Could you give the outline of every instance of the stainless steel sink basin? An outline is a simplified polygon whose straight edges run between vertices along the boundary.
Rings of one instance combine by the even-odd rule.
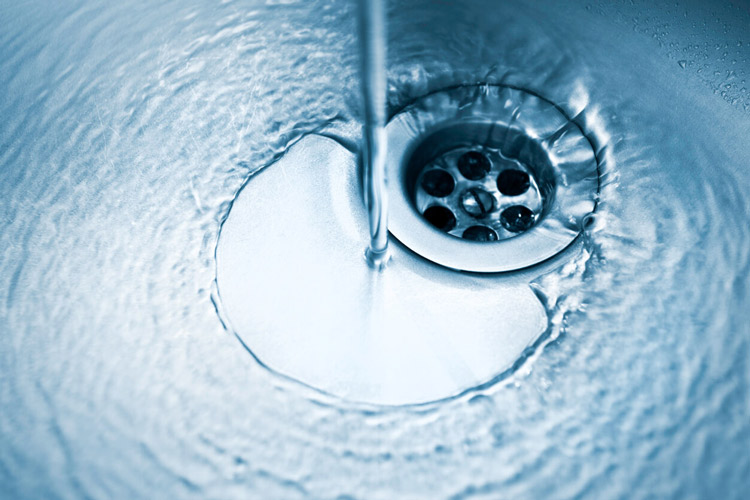
[[[559,259],[484,281],[472,273],[461,277],[483,288],[482,317],[435,348],[449,360],[473,346],[485,362],[436,385],[429,376],[445,368],[433,356],[427,371],[418,373],[423,357],[390,371],[340,352],[342,393],[324,392],[298,374],[286,373],[238,341],[216,281],[216,250],[221,230],[243,186],[273,178],[262,194],[290,219],[315,220],[317,207],[345,207],[354,197],[353,159],[339,176],[323,166],[300,175],[277,168],[306,137],[332,142],[352,160],[362,136],[353,2],[341,0],[53,2],[34,0],[0,6],[0,498],[311,498],[322,499],[463,498],[745,498],[750,474],[750,289],[750,81],[750,7],[744,2],[390,1],[388,101],[390,116],[437,90],[481,83],[527,89],[554,103],[600,138],[599,159],[606,162],[596,210],[579,239]],[[422,285],[391,299],[402,321],[422,324],[420,313],[406,313],[437,293],[441,275],[450,272],[405,247],[390,276],[421,274]],[[519,340],[507,317],[524,313],[508,290],[521,284],[526,305],[544,320],[541,342],[501,351],[494,339]],[[417,405],[363,403],[346,381],[375,382],[370,394],[391,396],[416,387],[434,392]],[[304,369],[332,344],[300,328],[294,367]],[[296,199],[309,178],[349,185],[322,198]],[[414,327],[384,339],[395,352],[415,338],[429,345],[431,332]],[[292,322],[300,310],[291,308],[287,317],[271,318],[248,333],[262,333]],[[473,295],[458,290],[445,310],[460,318]],[[258,301],[270,299],[274,273],[249,286]],[[333,332],[362,354],[361,330]],[[394,375],[384,386],[364,370]],[[510,375],[492,379],[506,361],[513,364]],[[347,259],[344,245],[330,251]],[[424,323],[448,330],[432,317]],[[320,241],[344,241],[330,233]],[[247,254],[248,265],[264,267]]]

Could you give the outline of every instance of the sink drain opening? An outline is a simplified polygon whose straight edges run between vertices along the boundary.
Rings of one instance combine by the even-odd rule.
[[[507,157],[488,138],[492,136],[493,124],[468,123],[448,127],[422,140],[407,165],[406,181],[416,210],[433,226],[452,236],[475,241],[492,242],[511,238],[532,228],[549,206],[554,196],[554,176],[541,151],[536,153],[533,164],[527,165],[516,159]],[[466,136],[482,139],[479,144],[470,144]]]
[[[550,102],[522,90],[499,86],[470,86],[435,93],[421,99],[394,117],[388,125],[390,178],[397,186],[392,191],[391,233],[414,252],[432,261],[455,269],[479,272],[500,272],[524,268],[553,257],[572,243],[580,232],[583,218],[595,210],[599,185],[598,166],[593,148],[579,127]]]

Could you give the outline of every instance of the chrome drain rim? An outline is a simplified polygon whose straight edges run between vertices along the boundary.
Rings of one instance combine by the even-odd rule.
[[[595,210],[599,191],[599,171],[596,156],[591,143],[578,125],[566,117],[554,104],[528,92],[510,87],[483,85],[459,87],[434,93],[420,99],[395,116],[386,127],[389,142],[388,163],[391,199],[390,232],[409,249],[428,260],[453,269],[476,272],[505,272],[529,267],[549,259],[566,249],[580,235],[584,218]],[[501,156],[508,162],[516,162],[519,169],[530,173],[541,195],[540,206],[531,207],[534,214],[533,225],[527,230],[481,241],[459,238],[467,228],[460,227],[461,234],[448,234],[427,221],[423,214],[428,205],[418,187],[421,177],[433,161],[461,149],[466,150],[485,150]],[[455,165],[445,169],[456,176]],[[470,179],[454,179],[458,185]]]

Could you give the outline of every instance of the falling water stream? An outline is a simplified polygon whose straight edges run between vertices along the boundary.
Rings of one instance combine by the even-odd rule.
[[[376,268],[383,268],[388,260],[388,203],[386,193],[385,164],[386,159],[387,137],[384,129],[386,120],[386,88],[387,84],[386,63],[386,30],[385,7],[382,0],[359,0],[358,19],[361,75],[364,113],[363,135],[365,140],[363,157],[364,165],[364,199],[368,212],[370,231],[370,243],[366,253],[367,261]]]
[[[363,139],[355,1],[334,0],[50,2],[0,2],[0,498],[40,498],[485,499],[506,498],[741,499],[750,487],[750,221],[750,10],[746,3],[550,1],[388,2],[388,114],[432,91],[458,84],[501,83],[534,90],[586,122],[608,147],[599,207],[587,226],[580,251],[532,283],[550,318],[549,342],[511,378],[447,401],[418,407],[374,408],[327,399],[313,390],[274,375],[247,354],[217,316],[214,255],[219,227],[240,187],[307,133],[323,133],[357,145]]]

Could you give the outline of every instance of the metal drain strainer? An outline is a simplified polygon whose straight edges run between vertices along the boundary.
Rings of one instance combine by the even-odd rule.
[[[535,172],[519,162],[504,157],[499,150],[483,146],[473,148],[461,147],[443,154],[426,164],[418,174],[413,188],[416,208],[430,224],[451,235],[469,240],[487,242],[510,238],[530,229],[541,216],[547,196],[538,186],[549,188],[550,184],[537,183]]]
[[[394,117],[387,127],[389,142],[389,177],[395,185],[391,190],[390,232],[414,252],[436,263],[455,269],[479,272],[497,272],[521,269],[553,257],[573,242],[580,232],[583,218],[595,209],[599,186],[598,164],[591,144],[577,125],[571,121],[552,103],[522,90],[499,86],[470,86],[437,92],[421,99]]]

